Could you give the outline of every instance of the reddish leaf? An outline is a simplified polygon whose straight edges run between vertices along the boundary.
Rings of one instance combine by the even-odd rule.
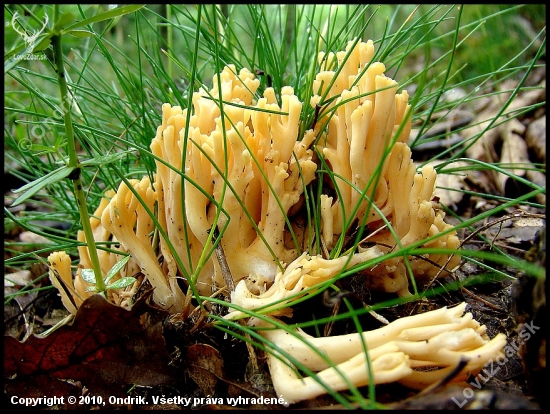
[[[141,315],[148,310],[144,300],[138,301],[131,310],[126,310],[107,302],[101,295],[93,295],[82,304],[71,326],[63,326],[44,339],[33,336],[22,343],[11,337],[4,338],[4,375],[8,379],[7,390],[11,390],[21,398],[31,394],[39,395],[58,396],[67,395],[69,384],[65,380],[81,381],[94,395],[112,396],[122,392],[125,384],[133,384],[151,386],[166,384],[175,381],[175,371],[169,366],[170,358],[165,348],[165,343],[160,322],[145,328],[140,321]]]

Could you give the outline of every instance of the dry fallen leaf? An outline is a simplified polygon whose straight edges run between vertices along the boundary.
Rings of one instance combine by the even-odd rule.
[[[14,272],[4,275],[4,287],[25,286],[33,281],[32,279],[30,270],[22,270]]]
[[[525,137],[526,142],[530,150],[534,152],[538,162],[542,162],[545,163],[546,159],[546,117],[542,116],[541,118],[535,120],[528,125]]]
[[[506,170],[515,175],[520,177],[524,176],[525,172],[531,165],[529,158],[527,145],[522,136],[525,130],[525,128],[521,122],[516,119],[513,119],[499,127],[502,140],[502,147],[500,157],[500,163],[507,166]],[[498,173],[498,181],[502,194],[505,194],[506,182],[510,179],[514,179],[505,174]],[[511,168],[516,165],[520,168]]]
[[[499,86],[499,93],[493,95],[491,102],[485,109],[477,111],[476,119],[460,133],[466,141],[481,134],[480,140],[479,138],[467,149],[466,154],[470,158],[488,162],[499,162],[498,156],[494,153],[499,138],[500,128],[493,128],[486,130],[489,125],[498,125],[503,122],[518,109],[523,108],[538,102],[544,101],[544,90],[538,89],[523,92],[519,93],[497,120],[495,118],[509,98],[512,92],[517,86],[517,81],[510,80],[501,83]]]
[[[139,319],[149,309],[143,298],[137,302],[131,310],[121,308],[110,303],[100,295],[94,295],[86,300],[80,308],[72,325],[63,326],[45,338],[31,336],[23,343],[9,336],[4,338],[4,361],[5,389],[9,394],[21,397],[61,396],[74,395],[78,390],[67,381],[79,381],[90,390],[91,394],[105,397],[123,395],[125,391],[125,385],[153,386],[175,382],[175,370],[169,366],[170,358],[165,348],[165,343],[160,323],[149,326],[143,326]]]
[[[532,242],[536,237],[537,232],[544,228],[544,220],[539,217],[523,217],[516,220],[511,220],[501,224],[490,227],[487,231],[487,237],[493,241],[505,241],[509,244],[514,245],[519,245]]]
[[[189,374],[201,389],[205,397],[214,395],[218,378],[222,378],[224,374],[223,367],[224,363],[220,352],[212,346],[205,344],[197,344],[190,346],[187,352],[188,370]]]
[[[20,241],[24,243],[35,244],[50,244],[53,242],[52,241],[43,236],[37,234],[29,231],[23,231],[19,236]]]

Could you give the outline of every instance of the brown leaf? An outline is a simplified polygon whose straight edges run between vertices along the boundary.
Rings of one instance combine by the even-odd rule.
[[[31,274],[30,270],[22,270],[4,275],[4,287],[24,286],[32,282]]]
[[[503,164],[507,164],[510,166],[517,165],[521,168],[504,168],[513,174],[521,177],[525,174],[525,170],[531,166],[529,159],[527,146],[524,139],[521,135],[524,133],[525,127],[517,119],[513,119],[501,126],[502,146],[500,158],[500,162]],[[507,174],[498,173],[498,178],[499,184],[503,194],[506,183],[510,178]]]
[[[531,122],[527,128],[525,139],[529,149],[533,151],[537,159],[536,161],[544,163],[546,162],[546,117],[544,116]]]
[[[223,368],[223,359],[218,350],[209,345],[203,344],[197,344],[190,346],[187,352],[187,360],[189,363],[188,373],[201,389],[205,396],[214,395],[215,391],[215,387],[219,378],[223,378],[224,373]]]
[[[24,243],[26,243],[33,244],[31,243],[40,244],[52,244],[52,241],[43,236],[37,234],[29,231],[23,231],[19,236],[20,241]]]
[[[535,240],[536,235],[544,226],[544,221],[542,218],[534,217],[523,217],[512,222],[505,226],[494,226],[488,229],[487,236],[492,240],[506,240],[509,244],[519,245],[531,242],[531,241]]]
[[[45,338],[33,336],[22,343],[11,337],[4,338],[4,370],[9,390],[19,397],[38,395],[59,396],[68,395],[66,380],[79,381],[90,390],[92,394],[106,397],[116,395],[122,391],[125,384],[135,384],[145,386],[154,386],[175,381],[175,372],[169,365],[170,359],[165,347],[165,343],[160,323],[145,327],[140,322],[140,318],[148,308],[144,300],[138,301],[131,310],[121,308],[110,303],[100,295],[93,295],[82,304],[71,326],[63,326]]]

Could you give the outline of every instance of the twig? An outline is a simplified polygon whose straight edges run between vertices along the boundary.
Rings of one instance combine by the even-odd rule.
[[[214,233],[214,238],[211,240],[215,247],[215,254],[219,263],[223,278],[229,291],[230,292],[234,291],[235,287],[233,278],[231,274],[231,271],[227,262],[226,258],[221,241],[220,239],[216,245],[215,240],[219,239],[219,232],[216,226],[213,231]]]
[[[485,300],[480,297],[472,292],[468,289],[464,287],[462,287],[461,290],[462,290],[466,293],[471,296],[475,299],[483,303],[487,306],[491,308],[499,311],[503,311],[504,310],[500,308],[492,303]]]

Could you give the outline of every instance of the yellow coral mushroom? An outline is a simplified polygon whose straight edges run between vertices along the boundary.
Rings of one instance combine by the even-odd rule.
[[[315,287],[335,276],[340,272],[357,264],[366,262],[383,254],[376,246],[359,253],[330,260],[324,259],[319,255],[312,257],[304,253],[286,267],[285,272],[278,272],[273,283],[267,291],[256,295],[250,287],[245,280],[240,281],[231,296],[231,303],[249,310],[253,310],[262,308],[263,312],[272,315],[289,314],[289,310],[283,306],[291,300],[295,300],[304,295],[304,290]],[[244,314],[238,311],[234,311],[226,314],[225,319],[231,319]]]
[[[278,98],[271,87],[258,94],[259,81],[249,70],[226,66],[219,77],[214,77],[212,90],[202,89],[192,95],[192,109],[163,104],[162,121],[150,146],[157,166],[154,180],[131,180],[133,191],[123,183],[116,192],[110,190],[91,220],[95,242],[116,242],[121,252],[132,256],[123,272],[133,274],[142,273],[155,289],[154,301],[165,308],[177,313],[187,308],[190,299],[181,290],[185,284],[193,284],[201,294],[208,295],[225,285],[227,278],[212,252],[212,242],[221,234],[218,241],[224,253],[230,275],[236,282],[245,279],[246,289],[239,288],[244,297],[262,295],[271,287],[277,290],[276,275],[288,273],[284,268],[305,253],[306,238],[319,237],[328,253],[341,244],[336,243],[364,224],[368,235],[363,241],[378,246],[368,256],[378,255],[420,243],[427,247],[458,248],[458,239],[433,201],[436,172],[428,166],[417,173],[406,142],[410,131],[410,108],[407,91],[397,92],[398,83],[384,75],[384,64],[373,61],[374,49],[373,42],[349,42],[346,51],[319,55],[321,70],[313,82],[314,93],[310,104],[323,106],[315,128],[300,132],[303,106],[291,87],[283,87]],[[412,275],[408,275],[403,256],[395,256],[364,272],[368,287],[408,295],[409,276],[433,276],[456,267],[460,257],[441,254],[409,259]],[[303,230],[291,214],[301,209],[305,188],[314,180],[321,165],[329,168],[332,179],[333,195],[322,194],[318,201],[321,223],[319,236],[312,229]],[[121,256],[107,251],[100,251],[101,270],[105,275]],[[162,231],[156,248],[151,234],[153,228],[151,212],[155,214]],[[78,270],[74,286],[84,299],[89,294]],[[80,246],[80,268],[91,268],[86,246]],[[364,256],[365,250],[360,243],[353,259]],[[120,299],[124,292],[112,292]],[[79,240],[85,242],[83,234],[79,232]],[[322,266],[333,266],[329,260]]]
[[[205,297],[225,286],[231,276],[236,284],[230,299],[234,307],[226,318],[245,317],[254,309],[272,317],[290,315],[289,302],[306,294],[347,269],[371,261],[377,265],[362,270],[368,287],[407,296],[410,276],[437,276],[458,266],[459,255],[433,254],[405,260],[406,253],[386,258],[387,253],[413,246],[459,249],[457,234],[444,220],[445,216],[433,201],[436,173],[430,166],[416,171],[407,142],[411,126],[411,110],[406,91],[398,92],[398,83],[384,75],[385,65],[374,61],[373,42],[350,42],[345,51],[318,55],[321,69],[314,81],[310,105],[317,106],[318,118],[310,130],[302,126],[303,104],[290,87],[283,87],[278,97],[272,87],[259,94],[260,81],[248,70],[229,65],[213,80],[214,88],[193,93],[191,109],[163,104],[162,121],[150,146],[157,167],[153,178],[131,179],[107,193],[91,220],[94,242],[113,244],[113,250],[100,251],[101,271],[105,276],[124,253],[131,257],[119,275],[141,276],[154,288],[153,301],[168,311],[188,315],[192,285]],[[504,346],[505,339],[499,335],[491,340],[463,305],[400,319],[379,330],[331,338],[314,338],[299,330],[274,329],[268,319],[251,319],[250,324],[279,348],[270,352],[269,365],[275,389],[288,403],[314,397],[329,389],[344,390],[350,382],[358,386],[369,383],[366,346],[375,383],[399,381],[413,388],[423,388],[446,376],[460,360],[468,360],[457,379],[477,371]],[[89,293],[80,272],[91,267],[86,246],[79,247],[80,265],[72,284],[69,257],[63,252],[50,255],[52,283],[60,290],[64,304],[73,314]],[[320,227],[298,221],[307,187],[318,176],[324,176],[319,185],[330,191],[309,204],[318,207]],[[317,378],[299,378],[285,354],[317,373]],[[129,306],[135,287],[129,290],[109,292],[111,300],[122,306]],[[362,242],[346,252],[342,242],[362,226],[366,229]],[[227,268],[212,254],[214,241],[223,250]],[[316,237],[324,252],[308,251]],[[86,242],[82,233],[78,234],[79,241]]]
[[[237,76],[234,66],[229,66],[221,73],[221,87],[215,87],[208,93],[203,90],[193,95],[194,114],[190,117],[189,128],[185,123],[187,111],[167,104],[163,105],[163,121],[151,146],[153,153],[168,163],[169,167],[158,160],[155,187],[162,196],[158,198],[160,222],[165,225],[169,239],[189,274],[193,274],[204,249],[207,248],[211,230],[215,227],[231,236],[222,238],[221,242],[232,277],[239,280],[253,274],[271,283],[279,266],[297,257],[297,252],[285,246],[286,218],[290,209],[298,203],[306,185],[313,180],[316,166],[312,160],[313,152],[309,147],[315,137],[310,133],[300,141],[298,133],[302,105],[290,87],[283,88],[281,95],[282,105],[277,104],[273,89],[267,89],[257,102],[251,101],[259,83],[245,68]],[[225,284],[218,263],[212,260],[202,267],[199,275],[195,275],[195,283],[200,293],[207,295]],[[182,189],[181,158],[185,147],[185,181]],[[168,262],[172,261],[164,240],[160,242]],[[221,89],[224,102],[222,118],[218,100]]]
[[[260,329],[260,333],[271,342],[277,344],[277,350],[272,350],[268,355],[269,366],[276,393],[288,403],[309,399],[327,393],[327,388],[337,391],[348,389],[348,381],[358,387],[369,384],[369,369],[376,384],[398,381],[411,388],[422,389],[443,379],[463,360],[467,364],[452,378],[454,382],[464,381],[471,375],[476,375],[487,362],[499,355],[506,343],[505,335],[499,334],[491,340],[486,334],[486,328],[474,320],[471,313],[464,313],[467,303],[462,303],[452,308],[444,308],[399,319],[384,327],[372,331],[331,337],[313,337],[300,330],[277,329],[267,320],[251,319],[250,324]],[[310,377],[300,378],[285,354],[291,355],[293,359],[317,375],[317,379]],[[364,351],[365,347],[369,355],[370,367]]]
[[[130,183],[141,199],[140,201],[125,182],[120,185],[117,192],[103,212],[101,218],[102,224],[131,255],[139,266],[144,275],[154,288],[153,300],[163,308],[176,312],[180,312],[184,301],[182,292],[177,283],[176,278],[167,278],[160,265],[152,246],[152,240],[153,222],[145,207],[152,211],[156,196],[152,188],[148,177],[144,177],[141,181],[131,179]]]
[[[320,151],[333,174],[332,185],[337,196],[322,195],[320,200],[322,224],[322,239],[330,251],[339,238],[355,231],[359,223],[364,223],[369,234],[363,241],[378,244],[384,252],[398,250],[431,237],[426,246],[454,249],[459,247],[457,236],[443,220],[445,216],[432,201],[434,195],[436,172],[427,166],[417,174],[407,143],[411,128],[411,111],[406,90],[397,94],[398,84],[384,75],[385,65],[371,61],[374,54],[373,43],[350,43],[346,50],[336,54],[338,63],[333,62],[332,69],[319,73],[314,84],[317,91],[311,103],[318,105],[330,98],[328,108],[323,110],[318,122],[325,125],[318,140]],[[385,262],[368,274],[367,283],[371,288],[408,295],[408,278],[402,256]],[[454,269],[460,262],[460,256],[430,255],[410,263],[414,276],[429,276]],[[444,234],[436,239],[438,232]]]

